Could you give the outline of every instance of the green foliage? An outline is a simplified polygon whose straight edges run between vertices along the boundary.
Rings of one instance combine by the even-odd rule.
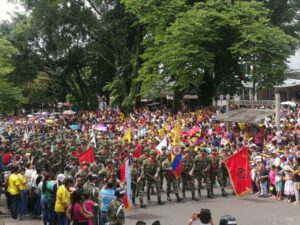
[[[141,96],[150,97],[157,97],[173,90],[175,98],[174,102],[176,107],[180,97],[185,94],[197,94],[202,104],[209,104],[213,96],[223,93],[234,93],[239,90],[243,81],[252,80],[260,88],[280,83],[284,78],[285,62],[298,42],[287,34],[296,36],[299,27],[299,0],[258,0],[254,1],[242,0],[116,0],[107,1],[99,0],[20,0],[28,13],[24,15],[16,15],[13,21],[0,23],[0,75],[4,76],[14,85],[18,86],[28,98],[27,109],[40,107],[41,104],[55,105],[58,101],[65,101],[67,96],[73,96],[73,103],[82,109],[94,109],[98,106],[97,95],[109,96],[111,106],[119,106],[128,110],[137,105]],[[246,65],[251,73],[247,75],[242,68]]]
[[[151,5],[152,1],[124,1],[127,9],[131,12],[136,14],[140,22],[145,25],[148,32],[144,40],[145,52],[142,56],[144,61],[140,70],[138,80],[142,82],[141,94],[148,96],[157,87],[163,87],[163,82],[174,82],[174,92],[187,93],[192,93],[196,90],[203,104],[209,104],[212,96],[221,93],[234,93],[241,85],[242,81],[251,80],[257,83],[259,87],[271,86],[280,83],[284,78],[285,64],[287,57],[291,54],[297,43],[295,39],[286,34],[279,28],[273,26],[269,18],[270,12],[263,4],[255,1],[235,1],[209,0],[198,3],[190,2],[191,6],[177,7],[165,6],[170,1],[162,1],[158,7]],[[241,68],[244,64],[253,69],[249,78]],[[186,1],[173,1],[178,6]],[[171,9],[174,16],[170,17],[170,13]],[[169,21],[164,23],[158,21]],[[162,10],[159,6],[163,6]],[[159,14],[156,10],[160,10]]]
[[[14,69],[13,66],[12,61],[11,59],[13,55],[17,53],[17,49],[13,47],[10,42],[2,38],[0,38],[0,75],[5,75],[9,73]]]
[[[16,87],[12,86],[12,84],[6,81],[4,76],[13,71],[14,68],[12,62],[11,58],[12,60],[13,55],[17,53],[17,49],[16,49],[12,46],[10,42],[2,38],[0,38],[0,76],[1,74],[0,81],[0,113],[11,113],[23,104],[26,103],[26,99],[22,94],[20,89]]]

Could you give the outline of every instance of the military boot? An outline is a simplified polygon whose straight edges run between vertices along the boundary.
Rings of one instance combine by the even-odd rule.
[[[214,198],[214,192],[212,188],[211,191],[211,198]]]
[[[211,190],[207,190],[207,198],[213,198],[211,194]]]
[[[183,199],[186,199],[185,190],[183,188],[182,192],[183,196]]]
[[[150,194],[147,194],[147,203],[152,203],[150,196]]]
[[[221,187],[221,192],[223,197],[226,197],[228,195],[223,187],[222,189]]]
[[[161,197],[158,197],[158,205],[164,205],[165,204],[161,199]]]
[[[143,202],[143,199],[140,199],[140,208],[146,208],[146,206]]]
[[[135,197],[132,197],[132,200],[133,206],[137,206],[136,202],[135,201]]]
[[[170,197],[170,193],[171,192],[167,191],[167,199],[168,201],[172,201]]]
[[[201,196],[201,191],[202,190],[198,189],[198,197],[200,200]]]
[[[178,193],[174,194],[176,195],[177,202],[179,202],[183,201],[182,197],[181,199]]]
[[[195,192],[193,190],[192,195],[192,200],[197,201],[199,201],[199,198],[195,197]]]

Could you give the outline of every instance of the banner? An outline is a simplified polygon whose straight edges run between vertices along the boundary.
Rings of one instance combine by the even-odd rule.
[[[140,158],[141,154],[141,145],[139,144],[137,144],[134,151],[133,156],[135,158]]]
[[[228,172],[231,182],[234,191],[237,196],[240,196],[247,193],[251,191],[251,180],[250,171],[249,158],[247,150],[247,147],[242,147],[239,151],[224,161],[226,167],[228,171]]]
[[[126,183],[126,193],[124,197],[123,198],[123,202],[125,209],[132,207],[132,202],[131,185],[131,173],[129,163],[129,159],[127,159],[121,164],[120,169],[120,178],[121,182]]]
[[[126,139],[128,142],[129,143],[131,143],[131,130],[127,130],[127,132],[126,130],[122,139],[124,143]]]
[[[82,163],[85,161],[90,162],[88,163],[93,163],[94,161],[94,152],[93,147],[89,147],[87,150],[79,154],[77,152],[76,157],[77,157],[79,161],[80,167],[82,167]],[[74,156],[74,153],[73,154]]]

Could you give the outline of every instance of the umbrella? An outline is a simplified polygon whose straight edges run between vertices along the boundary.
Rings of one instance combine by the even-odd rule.
[[[75,112],[71,110],[67,110],[63,112],[63,115],[74,115],[75,113]]]
[[[73,130],[81,130],[81,127],[79,125],[73,124],[74,125],[70,125],[69,128],[71,128]]]
[[[106,132],[107,131],[107,127],[103,124],[97,124],[94,129],[98,131],[102,131]]]
[[[287,102],[282,102],[281,105],[287,105],[294,108],[295,106],[296,108],[296,103],[291,101],[285,101]]]
[[[54,124],[54,120],[50,119],[45,121],[47,122],[46,123],[50,125],[53,124]]]
[[[42,116],[46,116],[50,114],[47,112],[42,112],[41,114]]]

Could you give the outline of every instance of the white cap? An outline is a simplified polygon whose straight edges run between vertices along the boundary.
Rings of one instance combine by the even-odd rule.
[[[57,177],[57,181],[62,182],[64,181],[65,177],[65,175],[63,174],[58,174]]]

